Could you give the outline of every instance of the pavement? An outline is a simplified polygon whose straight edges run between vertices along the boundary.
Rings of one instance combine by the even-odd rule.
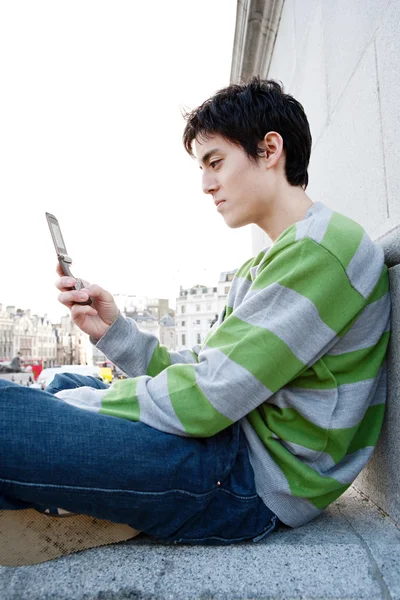
[[[204,600],[331,599],[371,599],[400,600],[400,528],[368,499],[354,488],[350,488],[342,497],[328,508],[324,514],[305,526],[294,530],[284,528],[255,544],[251,542],[230,546],[206,546],[164,545],[144,535],[130,541],[78,553],[35,566],[21,567],[0,567],[0,600],[95,600],[156,599],[175,600],[198,599]]]

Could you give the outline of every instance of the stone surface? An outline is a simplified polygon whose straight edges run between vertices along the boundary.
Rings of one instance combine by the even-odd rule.
[[[400,532],[397,526],[360,493],[351,488],[320,517],[307,525],[295,530],[285,528],[256,544],[250,543],[232,546],[211,546],[207,547],[164,545],[145,537],[121,544],[90,550],[33,567],[0,568],[0,596],[2,600],[80,600],[167,599],[180,600],[199,597],[204,600],[297,598],[302,599],[399,599]]]
[[[398,197],[400,178],[398,167],[400,156],[399,134],[400,79],[397,75],[400,38],[397,31],[400,17],[400,0],[339,0],[333,3],[326,0],[285,0],[268,76],[283,81],[286,90],[302,102],[309,120],[313,137],[313,148],[310,167],[310,183],[307,192],[314,201],[320,200],[361,223],[374,239],[400,223],[400,204]],[[259,243],[259,235],[254,234],[253,248]]]
[[[282,12],[278,31],[274,49],[268,74],[268,78],[272,79],[276,79],[282,82],[286,91],[290,90],[296,66],[296,49],[294,23],[294,0],[285,0]]]
[[[326,124],[328,117],[327,95],[322,22],[321,6],[320,2],[315,7],[313,2],[306,4],[309,11],[310,21],[306,30],[307,34],[303,42],[302,51],[298,56],[297,66],[290,92],[303,106],[309,121],[314,147]],[[298,27],[301,12],[298,5],[300,0],[296,0],[296,41],[299,34]],[[300,19],[301,28],[306,24]]]
[[[363,226],[371,237],[375,238],[387,231],[390,227],[387,215],[387,210],[381,128],[379,114],[379,100],[378,96],[374,46],[370,45],[346,89],[334,114],[330,115],[330,119],[311,154],[310,173],[310,184],[307,192],[313,201],[320,200],[335,210],[352,218]],[[362,94],[362,103],[358,100]]]
[[[388,354],[388,397],[384,423],[381,435],[371,460],[356,480],[355,486],[369,496],[373,501],[390,515],[396,522],[400,523],[400,383],[400,264],[389,269],[392,309],[392,327],[390,343]]]
[[[380,438],[372,458],[356,480],[354,485],[390,515],[396,522],[400,524],[400,462],[399,455],[400,443],[399,439],[400,423],[400,275],[400,225],[378,240],[385,252],[385,261],[389,267],[389,276],[392,305],[391,323],[392,327],[388,356],[388,397],[384,423]]]
[[[338,0],[334,2],[327,0],[321,0],[322,7],[325,53],[328,82],[328,98],[329,112],[334,110],[342,94],[352,78],[365,51],[376,31],[390,4],[390,0]],[[359,88],[359,100],[363,99],[362,88]]]
[[[400,222],[400,203],[399,199],[400,177],[399,165],[400,161],[400,120],[399,116],[400,98],[400,79],[399,75],[400,37],[397,32],[400,20],[400,4],[399,0],[393,0],[376,34],[376,47],[378,78],[380,99],[383,142],[389,211],[392,219],[396,222]]]
[[[313,22],[314,12],[319,4],[320,7],[321,3],[319,0],[294,0],[294,23],[296,46],[296,52],[298,57],[302,55],[304,47],[312,21]]]

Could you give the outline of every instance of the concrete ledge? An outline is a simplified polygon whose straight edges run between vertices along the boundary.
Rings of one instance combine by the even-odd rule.
[[[398,524],[400,521],[400,380],[400,264],[389,269],[390,286],[392,303],[392,314],[391,318],[392,324],[391,336],[388,353],[388,396],[384,422],[379,440],[371,459],[355,481],[355,486],[367,495],[375,503],[392,517]]]
[[[389,268],[389,280],[392,304],[391,325],[391,336],[387,358],[388,368],[388,395],[383,428],[374,453],[368,464],[355,481],[355,486],[363,492],[375,503],[391,516],[396,522],[400,523],[400,398],[400,226],[397,226],[376,240],[382,245],[385,256],[385,262]]]
[[[134,539],[129,542],[87,551],[32,567],[0,567],[0,596],[2,600],[80,600],[169,599],[178,600],[199,598],[203,600],[297,598],[306,599],[365,599],[400,599],[400,531],[393,521],[354,488],[351,488],[320,517],[309,524],[295,530],[283,529],[257,544],[249,543],[232,546],[210,546],[206,547],[163,545],[146,537]]]
[[[398,225],[387,232],[375,240],[377,242],[381,245],[384,251],[385,258],[385,262],[388,267],[392,267],[400,264],[400,225]]]

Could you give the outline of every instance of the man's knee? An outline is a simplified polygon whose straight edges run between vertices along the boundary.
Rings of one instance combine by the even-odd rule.
[[[44,390],[53,394],[61,390],[67,389],[71,389],[91,384],[87,380],[88,378],[72,373],[57,373],[49,385]]]
[[[59,391],[67,389],[72,389],[74,388],[87,386],[90,387],[99,388],[108,387],[103,384],[101,380],[91,376],[85,376],[73,373],[57,373],[51,383],[47,386],[45,391],[54,394]]]

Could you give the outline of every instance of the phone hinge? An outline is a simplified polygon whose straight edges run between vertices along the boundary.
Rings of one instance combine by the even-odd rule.
[[[68,264],[72,264],[72,260],[69,256],[65,255],[59,255],[59,258],[64,261],[64,262]]]

